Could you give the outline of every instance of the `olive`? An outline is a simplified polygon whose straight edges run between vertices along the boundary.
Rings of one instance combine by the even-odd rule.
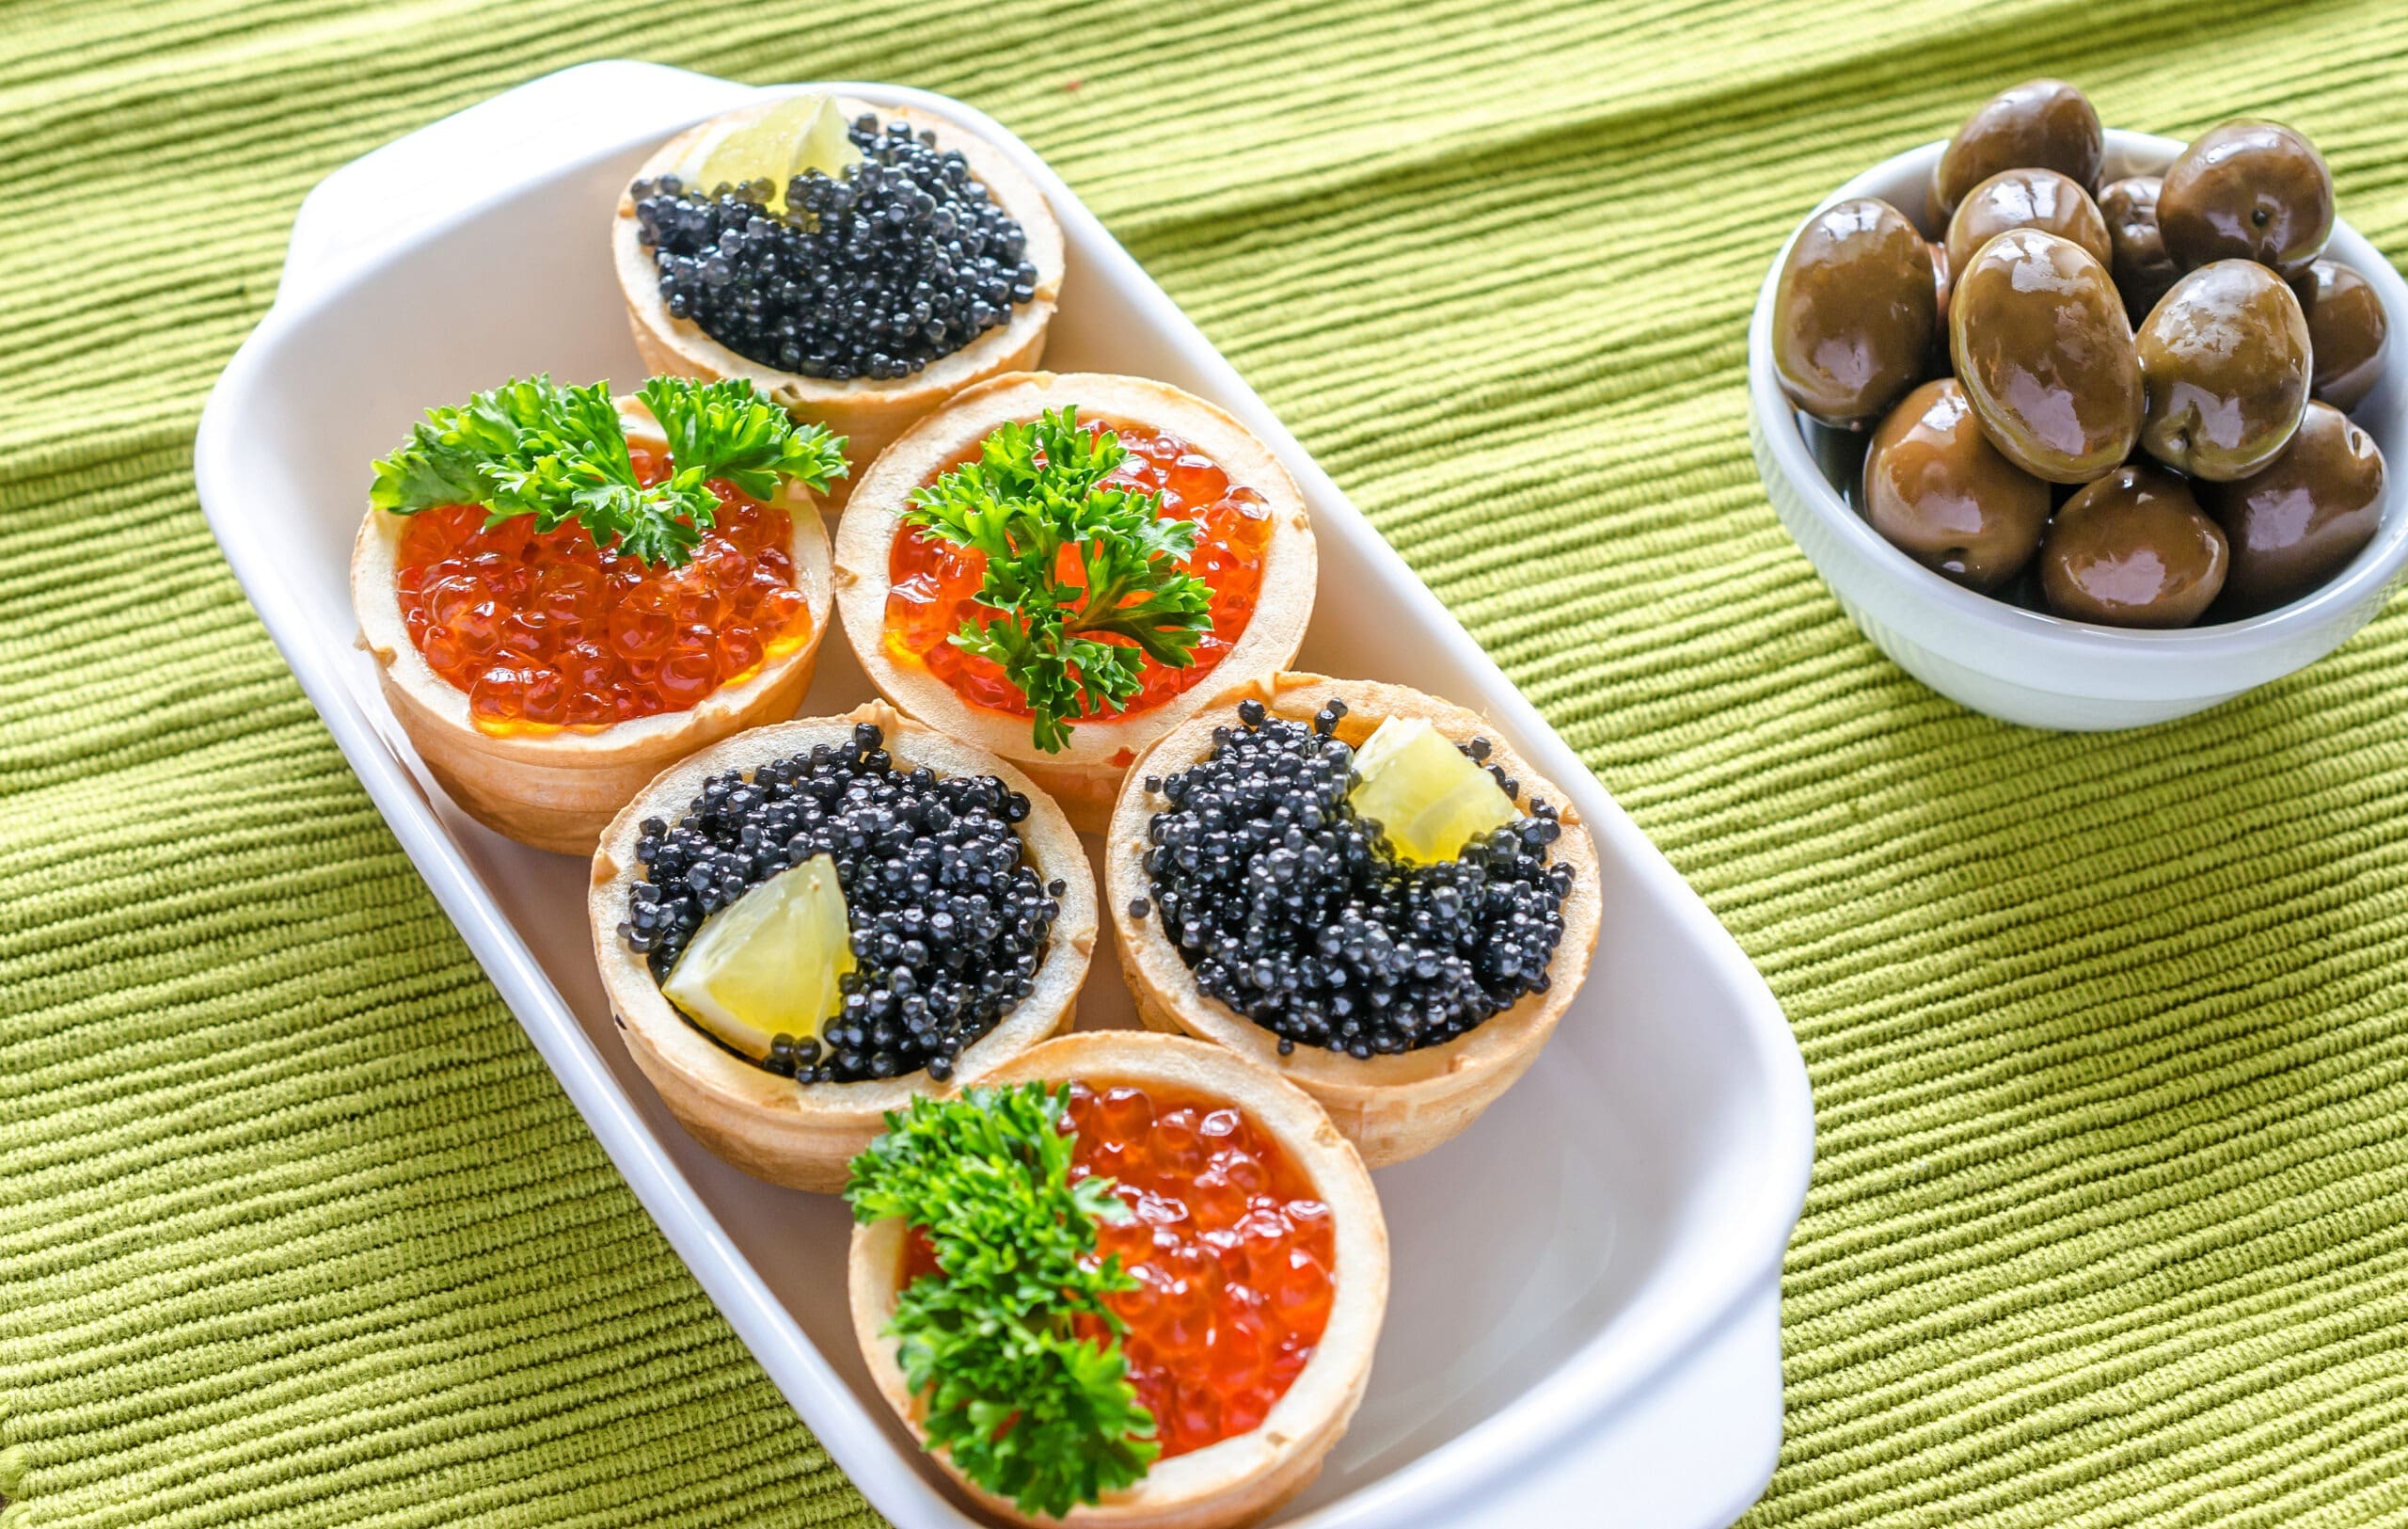
[[[2151,311],[2138,331],[2137,347],[2148,398],[2141,445],[2160,462],[2204,480],[2227,481],[2249,475],[2279,454],[2297,427],[2308,399],[2311,367],[2306,322],[2292,290],[2268,267],[2240,259],[2211,263],[2185,276]]]
[[[2020,168],[2003,171],[1979,183],[1957,206],[1947,227],[1945,248],[1952,269],[1961,269],[1988,239],[2014,227],[2037,227],[2074,241],[2104,263],[2112,260],[2111,234],[2101,212],[2084,188],[2058,171],[2037,168]]]
[[[2335,197],[2330,172],[2321,154],[2302,134],[2271,122],[2239,121],[2214,128],[2191,143],[2165,172],[2158,204],[2158,219],[2165,250],[2181,266],[2192,269],[2223,259],[2246,259],[2269,265],[2289,279],[2304,275],[2324,247],[2335,219]]]
[[[2387,319],[2374,286],[2354,269],[2320,258],[2291,287],[2305,315],[2313,365],[2312,396],[2347,412],[2356,406],[2378,381],[2387,340]]]
[[[1782,390],[1798,408],[1828,424],[1857,430],[1870,425],[1920,379],[1937,326],[1936,283],[1928,245],[1914,226],[1892,205],[1870,198],[1837,202],[1811,217],[1794,240],[1777,282],[1772,321],[1775,367]]]
[[[1992,590],[2014,577],[2036,549],[2051,509],[2050,486],[2013,465],[1989,443],[1956,380],[1942,378],[1923,384],[1892,411],[1873,434],[1863,468],[1862,508],[1868,521],[1884,538],[1922,565],[1974,590]]]
[[[2084,483],[2102,476],[2129,457],[2143,421],[2144,394],[2133,334],[2105,264],[2077,244],[2041,230],[2019,228],[1991,239],[1957,275],[1950,316],[1951,354],[1956,373],[1991,441],[2019,468],[2054,483]]]
[[[2226,532],[2230,545],[2229,591],[2244,609],[2266,609],[2297,598],[2327,582],[2372,538],[2379,527],[2385,470],[2382,454],[2369,436],[2329,404],[2312,402],[2291,442],[2261,472],[2235,482],[2200,484],[2198,497]]]
[[[2162,179],[2154,176],[2138,176],[2114,182],[2100,191],[2099,204],[2107,225],[2112,248],[2111,270],[2125,300],[2128,315],[2136,327],[2183,273],[2166,253],[2156,216]]]
[[[1986,102],[1957,129],[1935,167],[1932,194],[1935,214],[1946,218],[1973,188],[2000,171],[2020,168],[2049,168],[2067,175],[2086,190],[2098,184],[2104,162],[2104,137],[2098,113],[2080,89],[2061,80],[2040,79],[2015,86]]]
[[[2058,510],[2043,541],[2038,566],[2048,610],[2060,616],[2123,627],[2169,628],[2189,625],[2210,606],[2226,581],[2229,555],[2225,534],[2201,509],[2182,479],[2156,466],[2136,463],[2121,466],[2083,489]]]

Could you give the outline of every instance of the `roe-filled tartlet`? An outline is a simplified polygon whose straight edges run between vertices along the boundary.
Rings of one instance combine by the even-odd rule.
[[[808,93],[749,105],[710,119],[673,138],[646,162],[616,209],[612,238],[617,273],[640,353],[654,372],[749,379],[796,415],[848,436],[853,463],[864,464],[906,425],[966,385],[1038,363],[1064,273],[1063,239],[1039,188],[999,150],[958,124],[923,111]]]
[[[1133,768],[1107,832],[1105,878],[1124,968],[1144,1023],[1212,1040],[1297,1083],[1322,1104],[1374,1168],[1418,1155],[1460,1132],[1532,1063],[1585,976],[1598,927],[1600,889],[1594,847],[1572,807],[1473,712],[1402,686],[1286,674],[1231,693],[1164,738]]]
[[[832,1192],[884,1115],[918,1092],[977,1080],[1070,1021],[1097,932],[1092,876],[1072,830],[1045,793],[1006,763],[872,704],[844,717],[800,720],[743,732],[662,773],[613,820],[594,856],[588,911],[602,980],[630,1053],[682,1124],[716,1155],[754,1175],[787,1187]]]
[[[1385,1221],[1359,1156],[1304,1093],[1215,1047],[1156,1034],[1098,1031],[1046,1042],[957,1097],[917,1099],[855,1163],[848,1191],[856,1218],[848,1286],[857,1335],[879,1390],[938,1460],[983,1507],[1015,1521],[1130,1529],[1212,1529],[1259,1521],[1308,1484],[1359,1404],[1384,1311],[1388,1264]]]
[[[430,411],[404,445],[380,462],[350,567],[353,602],[388,704],[430,772],[467,813],[490,828],[540,849],[583,854],[620,806],[667,764],[745,726],[792,714],[808,687],[832,601],[828,540],[813,496],[845,470],[840,442],[816,426],[800,427],[747,383],[651,378],[638,393],[614,402],[604,384],[563,388],[535,376]]]
[[[1227,685],[1272,676],[1294,657],[1311,611],[1318,552],[1295,483],[1261,442],[1223,410],[1161,382],[1099,374],[1038,374],[1005,376],[965,392],[907,431],[864,471],[836,536],[837,607],[851,645],[876,686],[902,710],[1013,760],[1054,793],[1077,827],[1101,830],[1129,763]]]

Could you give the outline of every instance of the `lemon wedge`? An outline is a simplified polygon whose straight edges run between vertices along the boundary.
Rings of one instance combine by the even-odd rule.
[[[814,167],[834,179],[863,156],[848,136],[848,124],[833,97],[808,93],[783,99],[757,117],[722,125],[698,141],[680,162],[677,172],[690,190],[705,195],[721,184],[736,185],[765,179],[771,184],[770,211],[783,212],[788,181]]]
[[[661,986],[663,995],[707,1031],[743,1054],[766,1059],[778,1035],[813,1040],[842,1007],[841,978],[855,969],[844,897],[832,858],[823,853],[762,882],[707,917]]]
[[[1512,822],[1518,816],[1513,803],[1483,767],[1463,754],[1424,718],[1387,717],[1355,753],[1354,767],[1359,777],[1348,798],[1361,818],[1378,822],[1389,848],[1402,860],[1428,865],[1456,859],[1472,839]]]

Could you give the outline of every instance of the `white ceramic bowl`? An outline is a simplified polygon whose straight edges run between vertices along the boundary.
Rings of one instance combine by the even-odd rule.
[[[2052,616],[1960,587],[1893,549],[1844,498],[1835,479],[1855,470],[1859,454],[1793,410],[1778,386],[1770,356],[1774,286],[1788,247],[1785,242],[1765,279],[1750,327],[1751,437],[1760,475],[1779,517],[1859,629],[1896,663],[1932,688],[1974,709],[2012,723],[2052,729],[2101,730],[2143,725],[2196,712],[2314,662],[2371,620],[2408,566],[2408,287],[2387,261],[2346,223],[2337,221],[2326,253],[2372,282],[2395,327],[2384,376],[2352,417],[2373,437],[2389,463],[2380,530],[2337,579],[2296,602],[2244,620],[2163,631],[2115,629]],[[1886,199],[1936,237],[1943,229],[1927,205],[1931,173],[1944,144],[1934,142],[1893,157],[1838,189],[1825,204],[1862,195]],[[2106,179],[2161,172],[2181,150],[2179,140],[2110,130]]]

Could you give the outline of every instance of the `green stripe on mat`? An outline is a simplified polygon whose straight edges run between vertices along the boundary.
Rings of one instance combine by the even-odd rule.
[[[620,1184],[369,807],[218,562],[191,495],[188,443],[207,384],[266,303],[299,196],[341,160],[515,82],[589,56],[641,56],[749,78],[896,78],[970,98],[1025,134],[1160,277],[1578,748],[1742,940],[1795,1021],[1820,1108],[1817,1174],[1784,1281],[1790,1435],[1758,1525],[2408,1524],[2408,616],[2396,608],[2323,664],[2203,718],[2130,737],[2043,738],[1975,719],[1905,679],[1854,633],[1770,517],[1745,448],[1742,325],[1766,260],[1806,205],[1869,160],[1943,131],[1992,88],[2040,72],[2082,80],[2115,124],[2183,135],[2243,112],[2292,120],[2327,150],[2349,218],[2396,258],[2408,247],[2408,153],[2397,115],[2408,8],[2363,4],[1654,0],[1567,9],[1547,0],[1184,6],[1087,0],[839,8],[592,0],[418,0],[364,12],[338,0],[17,0],[0,69],[0,141],[20,209],[0,263],[0,1520],[5,1526],[864,1524],[876,1521],[733,1339]]]

